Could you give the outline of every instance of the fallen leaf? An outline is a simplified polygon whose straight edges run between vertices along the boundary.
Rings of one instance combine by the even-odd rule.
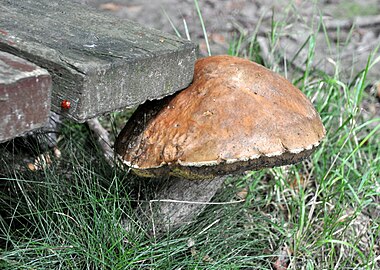
[[[201,259],[205,262],[214,262],[214,261],[210,256],[206,255]]]
[[[191,238],[189,238],[187,242],[187,246],[190,248],[194,246],[195,245],[195,241]]]
[[[236,193],[236,195],[239,199],[244,200],[247,198],[248,194],[248,190],[247,188],[243,188],[243,189]]]
[[[280,251],[280,252],[278,255],[277,259],[273,264],[273,268],[276,270],[287,270],[289,265],[289,251],[287,247],[285,245]]]
[[[297,192],[299,191],[299,187],[301,186],[301,187],[305,188],[305,178],[301,173],[299,176],[299,182],[296,176],[291,176],[295,178],[291,179],[290,184],[290,188]]]
[[[115,3],[109,2],[107,3],[102,4],[98,7],[102,10],[111,11],[115,12],[120,10],[126,7],[123,7],[125,6]]]
[[[30,171],[36,171],[37,169],[35,165],[31,163],[28,163],[27,166]]]
[[[62,155],[61,152],[58,147],[54,147],[53,152],[54,152],[54,156],[58,159],[61,158]]]
[[[209,55],[208,54],[208,51],[206,42],[203,40],[202,39],[199,43],[199,49],[200,55],[205,56]]]
[[[226,42],[225,37],[221,34],[217,33],[213,33],[210,35],[210,39],[214,42],[218,44],[224,45]]]
[[[45,169],[52,164],[52,160],[49,154],[50,153],[46,153],[38,155],[34,161],[34,163],[27,163],[27,165],[28,169],[32,171],[36,171]]]

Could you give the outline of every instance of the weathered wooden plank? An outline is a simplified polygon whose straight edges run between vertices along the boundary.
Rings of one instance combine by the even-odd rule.
[[[0,0],[0,49],[16,54],[33,62],[49,71],[53,79],[52,110],[62,113],[80,122],[103,113],[140,104],[146,100],[159,98],[184,88],[191,82],[193,74],[193,67],[196,56],[196,47],[193,43],[153,29],[143,27],[133,22],[112,17],[85,6],[69,1],[51,0],[27,1]],[[70,100],[72,108],[65,110],[60,107],[62,100]]]
[[[47,121],[49,116],[51,100],[50,101],[52,81],[49,73],[45,70],[25,60],[10,54],[0,51],[0,142],[8,140],[23,134],[24,133],[43,126]]]

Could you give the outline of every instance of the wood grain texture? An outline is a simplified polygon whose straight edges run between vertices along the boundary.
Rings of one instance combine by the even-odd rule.
[[[47,71],[25,60],[10,54],[0,51],[0,139],[0,143],[42,126],[47,122],[50,110],[51,82],[51,77]]]
[[[163,97],[186,87],[192,80],[194,63],[196,56],[196,47],[193,43],[153,29],[144,27],[131,21],[121,20],[102,13],[83,5],[69,1],[47,0],[33,1],[16,1],[0,0],[0,49],[20,56],[48,70],[53,77],[52,109],[80,122],[104,113],[127,107],[132,107],[145,101]],[[68,110],[62,110],[59,105],[63,99],[70,100],[72,107]]]

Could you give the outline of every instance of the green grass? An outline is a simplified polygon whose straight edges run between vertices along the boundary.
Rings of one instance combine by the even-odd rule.
[[[313,102],[320,114],[327,131],[326,138],[309,160],[297,165],[246,173],[243,177],[230,178],[214,200],[220,202],[227,202],[236,198],[238,191],[247,190],[245,202],[240,204],[210,205],[195,222],[158,238],[153,237],[139,224],[135,209],[139,193],[135,191],[138,179],[117,168],[111,168],[105,161],[85,125],[65,123],[59,145],[63,156],[42,171],[32,172],[24,168],[26,162],[15,159],[12,150],[1,148],[0,163],[6,165],[1,169],[0,192],[1,215],[0,220],[0,269],[271,269],[279,256],[285,253],[290,262],[289,269],[374,269],[380,268],[379,255],[380,148],[380,118],[368,118],[361,109],[364,101],[376,102],[371,94],[367,73],[374,59],[370,58],[367,66],[346,83],[339,76],[339,70],[332,76],[313,70],[315,40],[312,34],[303,47],[307,52],[308,58],[303,71],[286,67],[294,82]],[[262,61],[256,36],[242,36],[236,35],[230,46],[230,53]],[[281,35],[280,24],[275,21],[268,39],[273,54]],[[107,117],[108,129],[116,133],[126,116],[115,113]],[[276,54],[273,58],[277,70],[284,74],[283,60]],[[127,231],[122,225],[122,220],[127,220],[130,225]]]

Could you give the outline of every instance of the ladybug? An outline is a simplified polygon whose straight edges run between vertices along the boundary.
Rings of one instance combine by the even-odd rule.
[[[70,109],[71,105],[71,102],[68,100],[62,100],[61,104],[61,108],[66,110]]]

